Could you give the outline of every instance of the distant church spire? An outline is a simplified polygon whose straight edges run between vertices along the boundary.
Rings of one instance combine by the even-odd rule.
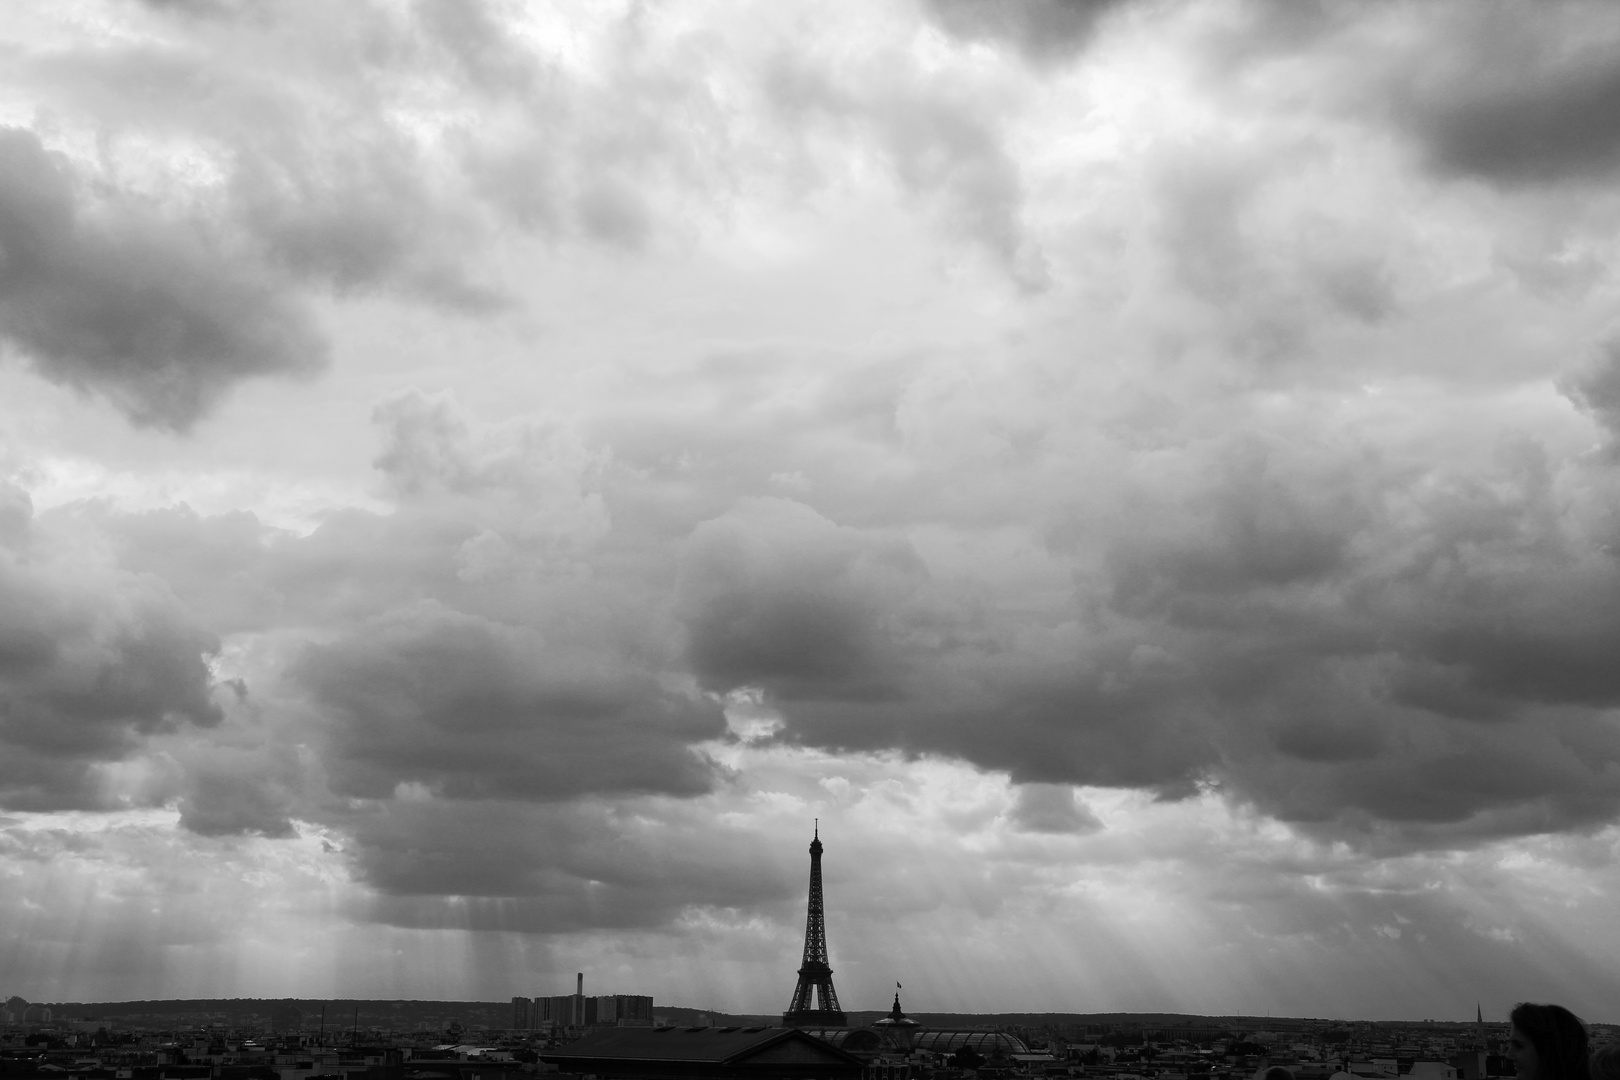
[[[827,1027],[847,1027],[847,1020],[839,1005],[832,981],[826,941],[821,866],[822,844],[819,839],[819,819],[816,818],[812,843],[809,848],[811,863],[804,954],[790,1008],[782,1015],[786,1026]]]

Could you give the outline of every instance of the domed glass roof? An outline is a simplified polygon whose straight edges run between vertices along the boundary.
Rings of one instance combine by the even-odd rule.
[[[929,1050],[941,1054],[950,1054],[966,1045],[987,1059],[999,1050],[1003,1054],[1028,1054],[1029,1050],[1022,1040],[1008,1033],[981,1029],[942,1029],[925,1031],[917,1039],[916,1048]]]

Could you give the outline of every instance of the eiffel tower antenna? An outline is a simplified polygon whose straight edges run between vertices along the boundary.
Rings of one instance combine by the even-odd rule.
[[[847,1020],[839,1005],[832,981],[826,941],[821,866],[822,844],[819,839],[819,819],[815,819],[813,842],[809,848],[811,863],[804,953],[790,1009],[782,1015],[785,1027],[847,1027]]]

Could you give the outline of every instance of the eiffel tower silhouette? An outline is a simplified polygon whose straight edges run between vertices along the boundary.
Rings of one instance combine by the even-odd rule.
[[[783,1015],[784,1026],[794,1027],[846,1027],[847,1019],[840,1007],[832,981],[825,932],[821,863],[823,847],[819,839],[819,821],[817,819],[813,841],[809,848],[811,867],[804,953],[791,1005]],[[817,1007],[812,1007],[812,998],[817,1000]]]

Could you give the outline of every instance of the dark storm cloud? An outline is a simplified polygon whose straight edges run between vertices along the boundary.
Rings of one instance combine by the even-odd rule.
[[[403,801],[352,817],[347,824],[357,842],[352,856],[357,871],[381,893],[367,917],[396,925],[563,933],[597,927],[624,929],[663,926],[689,907],[750,908],[801,899],[799,875],[781,873],[764,837],[756,832],[676,813],[611,811],[593,803],[540,805],[494,801],[447,804]]]
[[[59,530],[27,523],[11,530],[0,548],[0,788],[0,805],[32,809],[103,805],[105,801],[90,766],[131,756],[147,736],[220,723],[222,712],[211,696],[212,680],[205,660],[219,649],[219,639],[196,624],[160,582],[95,564],[77,565],[52,551],[64,538]]]
[[[1037,783],[1140,786],[1179,798],[1210,784],[1285,820],[1357,842],[1423,845],[1597,825],[1620,813],[1620,736],[1603,717],[1620,704],[1620,680],[1607,660],[1620,649],[1620,567],[1553,498],[1554,478],[1537,446],[1510,442],[1479,472],[1405,472],[1370,455],[1342,455],[1230,436],[1174,482],[1145,476],[1105,526],[1115,538],[1101,574],[1078,578],[1074,597],[1037,620],[977,601],[904,559],[873,557],[896,548],[884,530],[842,529],[800,507],[750,505],[696,529],[685,556],[681,595],[692,663],[710,688],[760,687],[788,722],[779,738],[829,747],[948,754]],[[885,572],[861,577],[863,557]]]
[[[905,656],[912,676],[885,701],[834,700],[806,695],[779,704],[789,722],[782,739],[845,750],[897,749],[910,754],[942,754],[1007,773],[1017,782],[1085,784],[1145,788],[1168,797],[1186,796],[1218,761],[1214,733],[1197,701],[1198,687],[1176,688],[1145,680],[1126,686],[1100,662],[1099,653],[1128,668],[1120,650],[1104,648],[1082,658],[1071,635],[1053,632],[1047,639],[1028,626],[1021,631],[1024,646],[1041,656],[1011,657],[1005,644],[992,640],[942,651],[927,665]]]
[[[1184,452],[1176,468],[1144,472],[1088,528],[1107,544],[1102,562],[1073,573],[1071,591],[1025,607],[929,566],[896,523],[934,506],[909,488],[852,485],[836,491],[817,473],[824,500],[869,523],[850,527],[793,500],[753,497],[688,530],[672,605],[686,631],[686,663],[706,690],[760,687],[788,721],[783,740],[839,748],[953,756],[1033,784],[1137,786],[1176,798],[1210,787],[1311,830],[1393,850],[1595,825],[1616,814],[1618,746],[1603,713],[1620,699],[1606,656],[1620,647],[1620,583],[1613,560],[1590,543],[1538,446],[1508,439],[1491,460],[1421,468],[1385,461],[1368,447],[1310,446],[1234,434]],[[666,637],[667,542],[717,498],[701,469],[730,475],[768,433],[771,448],[756,473],[804,462],[795,424],[820,430],[814,417],[759,416],[725,396],[726,426],[697,417],[650,436],[612,466],[536,427],[477,428],[443,400],[408,393],[378,409],[386,446],[378,462],[404,503],[392,516],[346,511],[303,539],[274,535],[243,514],[209,519],[174,510],[134,516],[111,531],[126,538],[125,565],[168,578],[176,595],[203,601],[206,579],[233,581],[217,617],[334,627],[291,668],[290,690],[307,695],[331,790],[387,806],[560,801],[602,793],[711,791],[719,775],[689,748],[723,732],[717,704],[678,688],[681,665]],[[197,782],[183,796],[187,824],[205,831],[278,833],[288,818],[333,813],[289,780],[233,799],[229,783]],[[353,856],[392,890],[434,892],[411,852],[372,854],[359,833]],[[642,474],[663,439],[682,445],[696,464],[661,488]],[[600,469],[613,529],[593,524],[584,483]],[[1014,815],[1035,831],[1055,829],[1063,809],[1049,798]],[[503,560],[485,580],[465,557],[495,531]],[[500,869],[444,852],[445,882]],[[559,553],[614,575],[547,577]],[[431,921],[446,913],[414,902],[386,918]],[[492,878],[480,896],[521,893],[527,880]],[[1051,498],[1026,486],[1004,494],[1011,509]],[[955,490],[976,490],[987,477],[952,473]],[[542,903],[533,918],[565,917]]]
[[[1620,623],[1612,614],[1620,569],[1588,543],[1550,500],[1552,479],[1535,447],[1507,446],[1492,471],[1491,483],[1426,481],[1421,515],[1391,514],[1395,506],[1411,507],[1389,475],[1293,476],[1258,504],[1245,501],[1252,480],[1227,480],[1208,495],[1250,523],[1238,532],[1187,530],[1188,544],[1210,554],[1190,561],[1185,551],[1132,547],[1128,564],[1146,563],[1170,585],[1141,629],[1195,665],[1197,683],[1214,690],[1209,715],[1221,740],[1223,771],[1275,814],[1308,822],[1363,816],[1394,821],[1474,823],[1484,831],[1587,825],[1614,815],[1620,799],[1608,767],[1620,745],[1591,735],[1586,707],[1611,708],[1620,702],[1620,685],[1596,659],[1620,644]],[[1254,511],[1265,506],[1279,525],[1287,521],[1289,502],[1306,497],[1319,508],[1277,536],[1298,538],[1274,546],[1253,530]],[[1247,568],[1216,557],[1224,533],[1264,560]]]
[[[1202,596],[1253,595],[1256,589],[1319,581],[1342,570],[1351,538],[1367,523],[1369,497],[1350,463],[1322,462],[1328,472],[1310,478],[1327,486],[1307,486],[1298,471],[1304,462],[1283,460],[1286,449],[1236,435],[1214,448],[1203,467],[1210,486],[1189,493],[1192,501],[1169,516],[1145,515],[1135,534],[1121,541],[1113,553],[1112,603],[1125,612],[1160,612],[1172,620],[1200,621],[1198,606]]]
[[[693,690],[676,665],[666,665],[657,603],[613,580],[596,583],[572,570],[601,528],[592,495],[583,490],[596,463],[556,428],[521,426],[475,432],[446,400],[408,391],[379,406],[376,417],[387,435],[377,464],[403,502],[390,516],[352,510],[334,513],[305,539],[265,526],[246,512],[207,517],[182,507],[126,515],[87,507],[82,520],[117,541],[118,559],[127,570],[153,576],[223,630],[283,631],[291,662],[250,676],[243,690],[250,703],[322,748],[322,775],[339,795],[389,799],[404,784],[451,798],[561,800],[598,792],[694,795],[711,789],[715,768],[689,747],[725,732],[718,704]],[[259,768],[242,759],[190,755],[180,761],[192,779],[177,787],[184,823],[214,833],[244,827],[275,835],[288,813],[320,813],[292,772],[262,791],[241,787],[240,805],[232,805],[231,777]],[[561,558],[561,577],[545,568]]]
[[[293,836],[295,820],[328,820],[334,795],[386,801],[432,793],[447,799],[562,801],[599,793],[697,795],[710,791],[721,773],[692,746],[725,733],[719,706],[681,672],[662,605],[624,582],[595,582],[572,569],[602,528],[583,484],[597,465],[559,430],[525,425],[473,430],[448,401],[409,392],[388,400],[376,413],[387,434],[378,464],[403,502],[394,514],[338,511],[305,538],[267,527],[251,514],[200,515],[183,506],[128,514],[98,503],[53,511],[50,519],[78,546],[108,552],[121,573],[161,591],[174,609],[260,644],[226,688],[235,692],[230,724],[209,740],[171,739],[156,750],[165,764],[139,797],[178,805],[183,826],[205,835]],[[18,492],[2,522],[22,536],[28,527],[26,496]],[[316,767],[284,749],[295,744],[320,748]],[[546,572],[546,563],[560,556],[562,575]],[[31,640],[14,634],[19,658]]]
[[[289,816],[294,812],[308,812],[298,789],[302,780],[302,769],[293,754],[279,749],[233,754],[229,748],[206,748],[189,756],[177,803],[182,827],[200,835],[213,836],[256,834],[271,838],[291,837],[298,833]]]
[[[277,661],[252,671],[239,692],[272,729],[262,736],[320,745],[323,782],[338,795],[388,800],[403,786],[453,799],[564,800],[595,793],[696,795],[710,790],[718,773],[692,746],[726,730],[716,701],[696,692],[674,662],[659,607],[625,582],[595,582],[572,569],[602,528],[585,484],[596,464],[559,430],[525,426],[473,431],[447,400],[408,392],[378,407],[386,443],[377,464],[403,502],[395,513],[338,512],[305,538],[267,528],[250,514],[198,515],[183,507],[126,515],[87,507],[79,519],[114,540],[122,567],[166,581],[173,593],[224,630],[277,633]],[[271,743],[247,753],[177,755],[184,777],[173,785],[186,825],[205,832],[253,831],[284,836],[289,816],[325,814],[321,797]],[[270,782],[232,784],[255,771]],[[547,563],[558,560],[563,574],[547,573]]]
[[[1343,107],[1412,138],[1430,169],[1449,177],[1475,177],[1505,188],[1564,182],[1591,184],[1612,176],[1620,161],[1620,67],[1614,59],[1620,24],[1612,5],[1574,0],[1548,4],[1321,5],[1258,0],[1239,6],[1203,43],[1221,93],[1233,87],[1260,86],[1276,61],[1310,63],[1314,76],[1300,87],[1306,97],[1334,112]]]
[[[119,202],[89,207],[65,160],[46,151],[32,131],[6,127],[0,137],[0,334],[46,378],[108,397],[138,423],[184,429],[237,382],[254,375],[310,371],[322,363],[325,352],[305,311],[209,236],[199,223],[169,223]]]
[[[1070,59],[1089,42],[1100,20],[1111,10],[1123,5],[1124,0],[980,0],[924,0],[924,11],[953,37],[969,42],[991,42],[1010,45],[1030,61],[1043,64]]]
[[[701,698],[661,687],[649,674],[581,643],[549,640],[535,632],[425,605],[369,622],[351,637],[309,649],[294,673],[333,714],[331,775],[334,789],[343,794],[386,798],[402,782],[418,782],[449,797],[563,799],[590,792],[698,794],[712,784],[712,767],[688,748],[690,743],[719,735],[725,728],[717,706]]]
[[[891,665],[901,659],[898,639],[926,631],[926,614],[908,603],[925,583],[926,571],[909,547],[841,529],[800,503],[771,499],[748,502],[730,516],[698,525],[688,544],[680,582],[681,604],[689,613],[690,657],[705,685],[724,690],[745,683],[763,683],[783,697],[827,696],[857,699],[891,696],[896,683]]]
[[[1106,666],[1126,661],[1132,642],[1080,641],[1071,628],[1027,626],[1012,630],[968,599],[932,582],[914,550],[878,533],[835,526],[806,507],[786,500],[755,500],[695,529],[683,557],[679,606],[688,630],[688,655],[704,685],[721,692],[741,686],[759,686],[781,705],[790,721],[788,737],[833,747],[949,753],[1024,780],[1132,784],[1184,789],[1211,754],[1206,741],[1177,718],[1182,707],[1157,686],[1108,685]],[[1019,649],[1010,649],[1002,635],[1012,631],[1023,637]]]
[[[1471,175],[1510,185],[1563,180],[1599,180],[1612,176],[1620,161],[1620,61],[1614,60],[1612,39],[1600,48],[1564,48],[1505,18],[1487,18],[1474,35],[1475,65],[1458,73],[1455,83],[1431,89],[1431,97],[1414,102],[1413,124],[1437,167],[1448,172]],[[1616,27],[1611,10],[1606,29],[1611,38]]]

